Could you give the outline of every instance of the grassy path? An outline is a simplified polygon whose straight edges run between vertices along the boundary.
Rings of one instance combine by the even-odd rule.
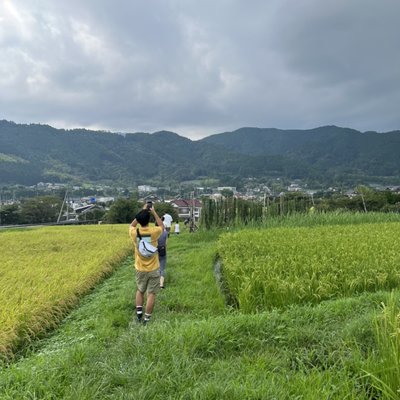
[[[134,300],[135,287],[132,256],[128,258],[113,275],[82,300],[81,305],[68,316],[60,327],[51,337],[34,343],[16,363],[2,369],[0,377],[0,399],[58,399],[62,398],[81,399],[93,399],[102,398],[102,392],[108,392],[103,383],[113,386],[119,375],[107,372],[106,361],[115,356],[125,341],[136,340],[135,346],[141,347],[141,337],[152,331],[165,331],[165,343],[159,343],[159,347],[166,346],[177,327],[186,321],[206,319],[225,312],[224,301],[215,283],[212,266],[215,250],[215,241],[208,239],[205,243],[187,235],[178,237],[171,236],[167,267],[167,288],[159,294],[152,323],[149,327],[135,327],[129,330],[129,324],[134,311]]]
[[[284,399],[366,399],[365,394],[369,389],[359,377],[363,362],[353,344],[357,341],[368,347],[372,340],[370,317],[387,294],[379,293],[324,303],[317,306],[296,306],[287,310],[251,315],[240,314],[227,308],[216,284],[212,267],[216,249],[216,233],[197,233],[170,237],[167,270],[167,287],[158,297],[153,319],[149,326],[128,328],[134,309],[133,299],[135,290],[132,258],[127,259],[113,275],[82,300],[80,305],[49,338],[36,342],[18,361],[1,369],[0,380],[0,400],[53,399],[89,400],[100,399]]]

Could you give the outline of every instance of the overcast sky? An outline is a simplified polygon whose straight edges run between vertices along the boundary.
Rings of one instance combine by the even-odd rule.
[[[331,124],[362,130],[390,131],[400,129],[400,0],[394,0],[157,0],[0,0],[0,118],[20,123],[44,123],[59,128],[81,127],[119,132],[149,132],[169,130],[193,139],[246,126],[305,129]]]

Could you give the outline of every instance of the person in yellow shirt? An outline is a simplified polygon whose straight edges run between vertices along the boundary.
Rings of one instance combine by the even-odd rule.
[[[155,298],[160,286],[159,258],[157,253],[150,257],[145,257],[140,253],[138,248],[139,238],[157,247],[157,241],[164,229],[164,225],[152,205],[147,204],[137,215],[130,225],[129,232],[134,244],[134,263],[136,271],[136,280],[137,288],[135,302],[136,300],[136,320],[140,323],[147,324],[151,317],[155,302]],[[149,223],[151,214],[154,216],[157,226],[150,226]],[[144,317],[143,316],[143,306],[145,293],[147,294],[147,298]]]

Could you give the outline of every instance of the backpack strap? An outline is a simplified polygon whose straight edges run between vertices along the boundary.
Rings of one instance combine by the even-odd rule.
[[[140,241],[141,239],[142,241],[142,237],[139,231],[139,228],[137,228],[137,235]]]

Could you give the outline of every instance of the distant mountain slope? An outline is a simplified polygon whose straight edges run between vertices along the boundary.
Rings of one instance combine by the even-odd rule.
[[[11,183],[32,184],[42,181],[77,182],[107,182],[135,184],[151,179],[161,179],[165,181],[179,181],[208,176],[210,171],[212,176],[224,176],[226,171],[240,170],[242,164],[246,164],[247,156],[239,156],[221,148],[217,148],[213,145],[195,142],[171,132],[162,131],[153,134],[139,133],[122,135],[114,133],[89,131],[82,129],[68,130],[56,129],[46,125],[24,125],[0,120],[0,183],[4,184]]]
[[[193,141],[171,132],[121,134],[80,129],[70,130],[56,129],[46,125],[26,125],[0,120],[0,184],[34,184],[41,181],[51,181],[77,183],[84,182],[97,182],[123,184],[138,184],[146,182],[176,182],[207,177],[219,179],[226,184],[235,184],[245,177],[303,179],[312,181],[337,182],[355,182],[361,179],[378,179],[388,177],[396,179],[400,177],[400,132],[378,133],[374,132],[362,133],[354,130],[331,126],[307,130],[290,130],[243,128],[236,131],[217,134],[198,141]]]
[[[353,129],[343,128],[332,126],[327,126],[308,130],[288,130],[249,128],[242,128],[235,131],[218,134],[207,137],[202,142],[221,146],[228,150],[251,156],[284,156],[298,160],[312,166],[317,169],[335,172],[351,169],[355,173],[360,173],[373,176],[398,176],[400,172],[400,131],[396,131],[384,133],[368,132],[363,133]]]

